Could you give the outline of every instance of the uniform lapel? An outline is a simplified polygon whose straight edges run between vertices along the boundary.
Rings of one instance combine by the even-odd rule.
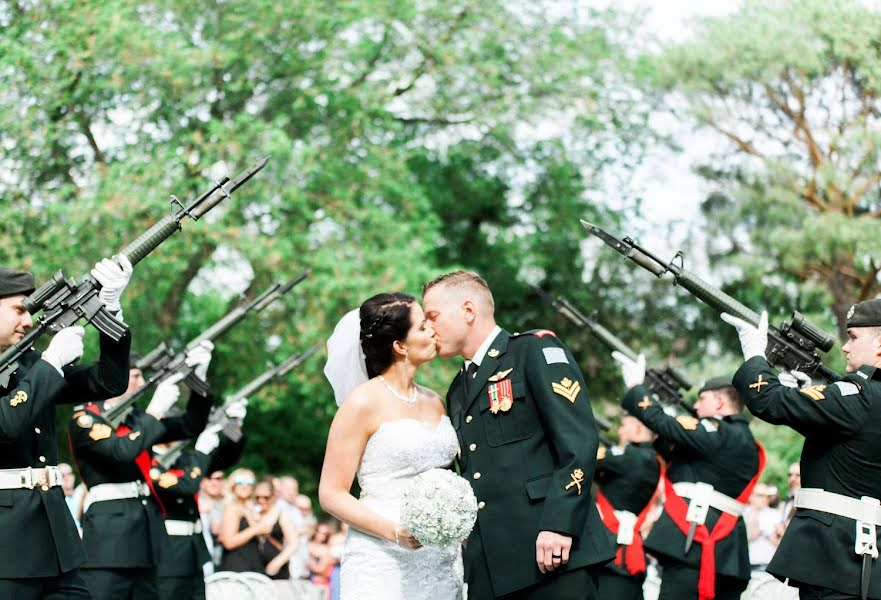
[[[506,351],[510,335],[507,331],[501,330],[491,345],[475,375],[474,381],[468,383],[468,397],[464,412],[468,412],[474,402],[481,394],[486,386],[489,378],[497,372],[499,363],[499,359]]]
[[[461,397],[464,396],[464,369],[460,369],[458,373],[451,384],[447,394],[446,403],[447,413],[456,431],[460,430],[462,418],[462,404]]]

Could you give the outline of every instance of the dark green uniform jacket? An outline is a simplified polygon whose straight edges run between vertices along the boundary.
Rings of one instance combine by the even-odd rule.
[[[105,408],[103,403],[96,405],[98,415],[91,406],[75,412],[69,424],[71,444],[82,479],[90,487],[106,483],[146,481],[135,460],[145,450],[150,453],[153,444],[194,437],[205,427],[212,400],[192,393],[185,415],[157,420],[139,407],[134,408],[123,423],[132,431],[122,436],[116,434],[101,414]],[[157,566],[167,537],[161,512],[154,497],[146,498],[130,498],[97,502],[90,505],[82,519],[83,541],[88,558],[85,568],[148,568]]]
[[[86,400],[114,397],[125,391],[128,381],[128,359],[131,336],[128,332],[118,343],[100,335],[100,358],[96,364],[63,367],[64,377],[50,364],[40,359],[40,352],[31,351],[24,354],[8,388],[0,388],[0,469],[38,468],[58,464],[55,418],[55,407],[59,404],[72,404]],[[60,485],[44,491],[39,489],[0,490],[0,578],[52,577],[73,570],[85,561],[83,547]]]
[[[625,510],[638,516],[652,499],[655,493],[660,475],[660,466],[651,442],[629,443],[623,449],[618,447],[602,448],[598,454],[595,479],[603,493],[615,510]],[[620,575],[629,576],[628,571],[610,562],[605,567]],[[642,573],[638,576],[642,578],[646,575]]]
[[[859,499],[863,495],[881,499],[881,370],[866,366],[834,383],[809,387],[799,390],[780,385],[776,372],[763,357],[754,357],[742,365],[735,375],[734,383],[753,414],[772,424],[788,425],[805,436],[801,459],[801,481],[804,488],[818,488]],[[767,570],[777,577],[836,590],[858,596],[862,559],[855,554],[855,521],[820,511],[797,509]],[[873,564],[869,598],[881,598],[881,561],[875,559]]]
[[[611,536],[601,521],[590,493],[598,446],[598,435],[584,379],[573,357],[553,333],[541,331],[512,336],[504,330],[494,340],[466,394],[462,372],[454,380],[447,395],[447,410],[459,437],[461,475],[470,481],[479,502],[478,523],[468,540],[464,553],[466,569],[480,568],[485,558],[495,595],[503,595],[543,581],[535,560],[535,544],[538,533],[544,529],[573,537],[568,570],[607,562],[615,555]],[[505,395],[508,385],[513,397],[511,403],[491,404],[491,393]]]
[[[740,415],[698,419],[689,415],[674,417],[666,414],[645,386],[639,385],[630,389],[623,400],[623,408],[644,423],[659,436],[659,442],[670,449],[668,469],[666,475],[671,482],[703,482],[712,485],[715,490],[735,499],[741,494],[758,470],[758,450],[746,416]],[[695,542],[687,555],[683,554],[686,536],[677,526],[665,509],[645,540],[645,549],[656,556],[662,564],[669,560],[683,562],[695,568],[700,569],[701,545]],[[732,533],[715,544],[716,574],[742,579],[750,579],[750,568],[746,529],[743,519],[739,518]],[[713,529],[721,513],[710,507],[705,524],[709,530]]]
[[[200,518],[196,497],[204,474],[227,469],[236,463],[241,454],[245,440],[244,436],[236,443],[221,435],[220,445],[208,455],[194,450],[184,450],[169,471],[164,470],[154,460],[155,472],[151,471],[158,497],[166,509],[166,519],[191,522],[198,522]],[[168,544],[159,562],[159,577],[188,577],[202,573],[203,565],[211,559],[203,533],[195,533],[190,536],[168,536]]]

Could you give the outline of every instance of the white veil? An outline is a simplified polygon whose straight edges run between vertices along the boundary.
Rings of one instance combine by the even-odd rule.
[[[354,388],[368,380],[365,359],[360,340],[360,325],[359,308],[349,312],[339,321],[327,342],[327,361],[323,372],[333,388],[337,405],[340,406]]]

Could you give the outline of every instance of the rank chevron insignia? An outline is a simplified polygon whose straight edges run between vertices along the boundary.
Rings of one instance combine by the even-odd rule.
[[[555,382],[552,383],[552,391],[570,401],[570,403],[574,403],[581,390],[580,383],[572,380],[565,376],[559,383]]]
[[[816,401],[825,400],[824,390],[826,389],[826,385],[816,385],[814,386],[806,387],[799,390],[801,393]]]

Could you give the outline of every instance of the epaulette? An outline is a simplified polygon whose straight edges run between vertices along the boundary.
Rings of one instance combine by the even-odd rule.
[[[865,380],[869,380],[876,379],[881,380],[881,369],[867,365],[863,365],[856,371],[852,375],[858,376],[860,378]]]

